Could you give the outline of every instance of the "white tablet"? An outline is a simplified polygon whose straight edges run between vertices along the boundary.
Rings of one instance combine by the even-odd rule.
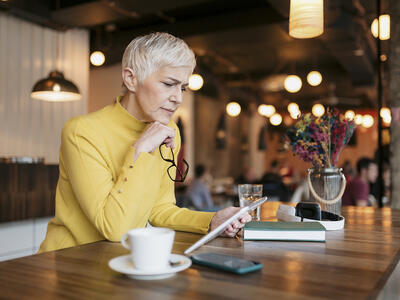
[[[191,252],[213,239],[223,232],[233,221],[238,219],[247,212],[253,210],[262,204],[267,201],[267,197],[263,197],[247,206],[246,206],[242,208],[235,214],[228,219],[223,223],[203,237],[190,247],[184,251],[185,256],[186,255]]]

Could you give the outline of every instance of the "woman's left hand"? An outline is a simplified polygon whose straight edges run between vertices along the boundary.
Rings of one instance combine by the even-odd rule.
[[[210,223],[210,231],[211,231],[227,220],[241,209],[240,207],[228,207],[226,208],[221,210],[216,213],[213,217]],[[251,216],[247,213],[246,213],[238,219],[232,222],[226,229],[222,235],[223,236],[234,237],[240,229],[244,227],[244,226],[247,222],[251,221]]]

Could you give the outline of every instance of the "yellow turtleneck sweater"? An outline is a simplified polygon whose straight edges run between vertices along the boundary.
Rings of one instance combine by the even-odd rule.
[[[46,237],[42,243],[39,252],[54,250],[102,240],[119,241],[123,233],[133,228],[145,227],[148,220],[152,226],[169,227],[176,230],[203,233],[207,232],[214,213],[198,212],[175,206],[174,183],[167,175],[167,169],[171,164],[162,160],[158,148],[152,153],[141,153],[133,164],[134,147],[132,146],[146,128],[146,124],[137,120],[126,111],[117,100],[115,104],[106,107],[96,112],[74,118],[65,123],[62,133],[59,166],[60,174],[56,192],[56,216],[49,222]],[[174,128],[176,132],[174,155],[177,159],[180,146],[179,131],[175,123],[171,121],[168,126]],[[162,145],[163,157],[170,158],[170,149]]]

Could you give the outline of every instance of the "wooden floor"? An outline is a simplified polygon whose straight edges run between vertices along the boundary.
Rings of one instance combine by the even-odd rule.
[[[248,241],[226,238],[219,238],[200,248],[196,253],[207,252],[224,253],[262,262],[264,266],[261,271],[244,275],[235,275],[200,266],[194,266],[168,279],[156,281],[140,281],[130,279],[109,269],[107,264],[110,259],[128,253],[119,243],[100,242],[0,263],[0,299],[53,299],[57,298],[78,299],[317,299],[376,299],[385,288],[392,291],[393,299],[398,299],[399,282],[394,281],[390,287],[385,286],[400,258],[400,212],[387,208],[381,209],[349,207],[345,209],[346,223],[344,231],[327,232],[327,243]],[[202,236],[195,234],[177,232],[172,253],[182,254],[185,249]],[[265,219],[269,219],[277,205],[271,203],[263,208],[262,214]]]

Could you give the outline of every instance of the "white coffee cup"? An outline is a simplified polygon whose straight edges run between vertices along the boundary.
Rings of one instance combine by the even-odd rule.
[[[142,270],[149,270],[149,271],[166,269],[169,265],[169,259],[173,244],[175,232],[171,229],[158,227],[152,227],[148,228],[143,228],[133,229],[124,234],[121,239],[121,244],[127,249],[131,250],[131,258],[135,268]]]

